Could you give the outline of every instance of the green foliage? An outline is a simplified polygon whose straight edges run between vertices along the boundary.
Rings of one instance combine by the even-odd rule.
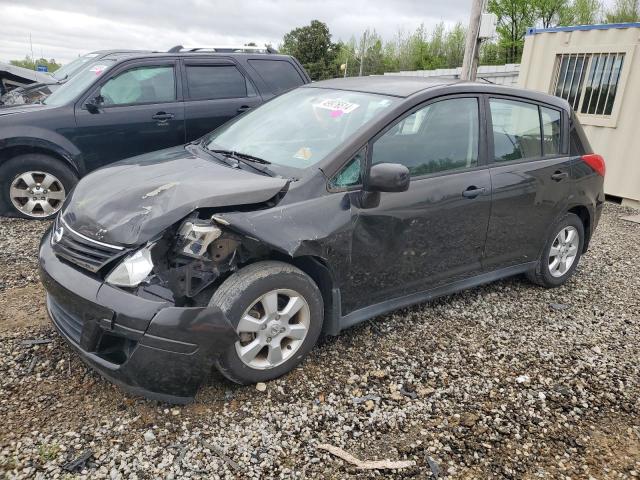
[[[606,19],[607,23],[619,23],[636,22],[640,21],[640,0],[616,0],[613,8],[606,13]]]
[[[60,64],[56,63],[55,59],[48,59],[42,58],[33,60],[30,56],[25,56],[24,60],[12,60],[9,62],[13,65],[30,69],[35,70],[37,65],[46,65],[48,68],[48,72],[53,72],[62,66]]]
[[[602,5],[599,0],[573,0],[573,2],[568,5],[568,7],[562,10],[559,16],[558,25],[587,25],[601,22],[601,15]]]
[[[326,24],[317,20],[313,20],[308,26],[300,27],[292,30],[284,36],[282,44],[279,49],[281,53],[291,55],[297,58],[305,68],[309,74],[312,80],[319,80],[333,77],[337,75],[335,60],[338,50],[338,46],[331,41],[331,35]]]

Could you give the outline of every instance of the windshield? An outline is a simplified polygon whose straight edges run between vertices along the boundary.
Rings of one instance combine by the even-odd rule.
[[[203,145],[210,150],[228,150],[261,158],[275,164],[302,169],[313,165],[322,160],[332,151],[348,140],[353,133],[382,114],[399,100],[392,97],[364,93],[316,88],[299,88],[274,99],[234,121],[218,129],[205,139]]]
[[[114,60],[101,59],[93,62],[83,67],[82,70],[62,85],[45,100],[43,102],[44,104],[58,106],[66,104],[75,100],[80,95],[105,72],[115,64]]]
[[[96,52],[91,54],[87,54],[79,57],[55,71],[51,74],[57,81],[64,80],[69,78],[79,71],[82,67],[84,65],[99,55]]]

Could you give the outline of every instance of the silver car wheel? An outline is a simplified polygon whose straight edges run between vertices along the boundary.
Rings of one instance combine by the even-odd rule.
[[[15,177],[10,187],[10,196],[12,204],[18,211],[27,216],[35,218],[39,218],[48,217],[56,213],[62,206],[66,194],[65,189],[61,181],[56,177],[50,173],[39,171],[28,171]]]
[[[310,310],[306,300],[298,292],[287,289],[279,289],[270,291],[254,301],[241,318],[236,330],[239,336],[235,346],[238,357],[246,365],[252,368],[262,370],[274,368],[284,363],[296,353],[302,345],[310,328]]]
[[[558,233],[550,249],[548,260],[549,271],[552,276],[556,278],[561,277],[571,268],[577,256],[580,241],[579,234],[576,228],[572,226],[567,226]]]

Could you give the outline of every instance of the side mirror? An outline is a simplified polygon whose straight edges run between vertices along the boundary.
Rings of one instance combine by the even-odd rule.
[[[410,173],[407,167],[401,164],[389,163],[380,163],[372,166],[369,175],[369,179],[366,190],[373,192],[402,192],[408,190],[410,182]]]
[[[89,99],[88,100],[85,104],[85,106],[90,113],[94,114],[99,113],[99,109],[100,107],[104,101],[103,97],[101,95],[97,95],[96,97]]]

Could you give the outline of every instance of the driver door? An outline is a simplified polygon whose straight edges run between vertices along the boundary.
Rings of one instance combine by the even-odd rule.
[[[179,65],[174,60],[130,63],[111,73],[109,77],[104,79],[92,93],[76,105],[75,110],[77,128],[74,141],[82,151],[86,167],[88,171],[118,160],[185,143],[184,104],[182,100],[181,82],[177,70]],[[87,108],[86,103],[97,98],[96,108],[91,110]]]

